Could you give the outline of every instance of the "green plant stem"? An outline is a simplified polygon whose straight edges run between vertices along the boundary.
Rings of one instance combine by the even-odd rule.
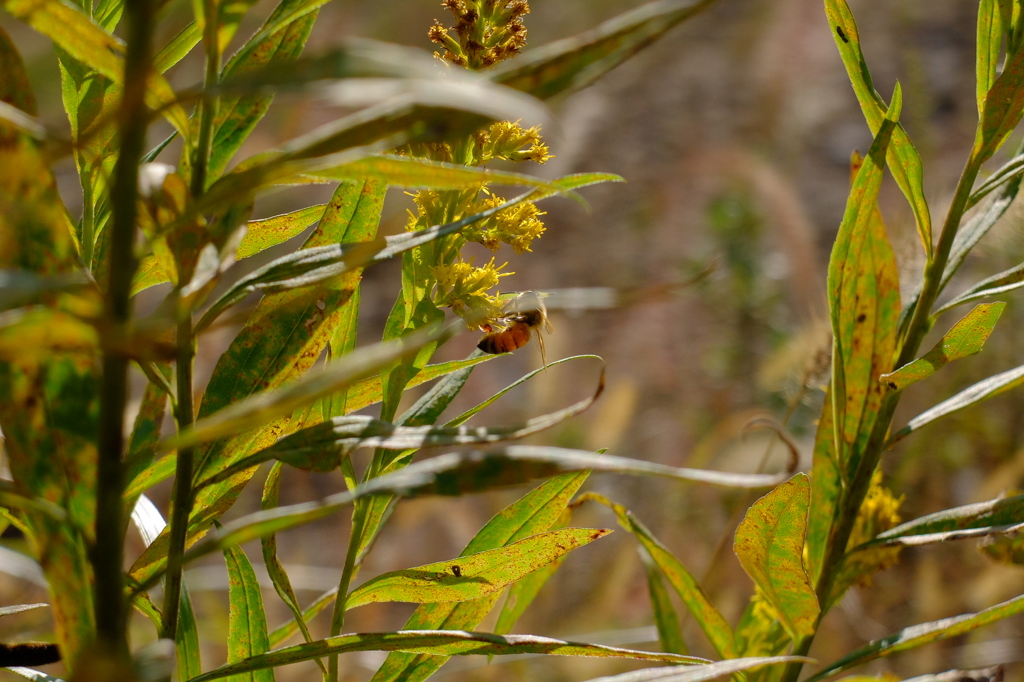
[[[125,3],[126,45],[124,87],[119,120],[119,154],[115,165],[111,195],[112,207],[106,309],[107,332],[114,343],[104,344],[98,438],[96,538],[91,559],[95,575],[94,604],[98,644],[114,655],[126,659],[128,655],[127,622],[124,592],[123,556],[124,418],[128,395],[128,359],[121,349],[129,337],[132,311],[130,288],[136,265],[133,249],[138,195],[138,163],[144,150],[148,118],[144,97],[152,56],[152,30],[155,24],[155,8],[150,0],[130,0]]]
[[[205,96],[200,106],[199,119],[199,135],[192,161],[191,193],[193,197],[199,197],[205,192],[207,184],[207,171],[212,150],[213,127],[216,111],[216,100]],[[217,16],[218,3],[211,0],[204,0],[203,4],[206,21],[203,38],[206,49],[206,69],[204,90],[208,90],[219,82],[220,74],[220,51],[217,30],[218,25]]]
[[[881,405],[870,436],[852,479],[837,506],[837,518],[834,522],[816,590],[819,603],[824,606],[819,621],[825,614],[824,607],[828,602],[836,577],[844,559],[848,542],[874,473],[884,452],[884,447],[901,393],[886,396]],[[946,265],[981,165],[973,152],[962,173],[938,240],[934,256],[924,271],[922,289],[915,306],[895,367],[900,367],[915,359],[921,344],[931,327],[931,311],[939,294]],[[807,655],[813,642],[814,634],[795,642],[793,655]],[[796,682],[802,667],[802,663],[790,663],[782,678],[783,682]]]
[[[189,446],[178,449],[176,460],[175,480],[172,500],[164,600],[164,624],[162,636],[173,641],[176,637],[181,591],[182,569],[189,519],[193,501],[193,475],[195,447]],[[177,356],[176,367],[177,401],[175,413],[177,428],[181,432],[191,427],[194,421],[193,390],[193,366],[195,350],[191,313],[184,312],[177,326]]]
[[[372,498],[358,502],[353,513],[353,520],[346,558],[331,617],[330,636],[339,635],[343,629],[349,588],[357,569],[357,561],[364,532],[367,513],[372,503]],[[339,674],[339,656],[336,654],[329,656],[327,682],[337,682]]]

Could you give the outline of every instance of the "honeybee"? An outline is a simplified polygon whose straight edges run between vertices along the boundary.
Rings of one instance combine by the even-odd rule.
[[[506,304],[503,316],[487,327],[498,327],[498,331],[494,331],[484,336],[477,345],[478,350],[491,354],[500,354],[515,351],[528,343],[535,330],[542,357],[542,363],[546,367],[546,358],[544,342],[541,329],[542,325],[548,334],[553,330],[547,317],[547,310],[541,298],[534,292],[524,292]]]

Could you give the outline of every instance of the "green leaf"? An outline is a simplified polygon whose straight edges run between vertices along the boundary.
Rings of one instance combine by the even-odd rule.
[[[370,603],[399,601],[416,603],[461,602],[480,598],[505,587],[573,550],[585,545],[612,532],[606,529],[571,528],[537,534],[499,548],[461,556],[455,559],[382,574],[368,581],[351,592],[346,603],[347,610]]]
[[[519,59],[507,61],[490,72],[494,81],[531,94],[541,99],[547,99],[555,95],[582,89],[655,41],[673,27],[699,13],[712,4],[713,0],[664,0],[650,3],[616,17],[581,35],[561,40],[528,52]]]
[[[37,360],[24,353],[13,358],[0,358],[0,428],[3,432],[5,462],[22,497],[58,508],[65,516],[60,520],[40,508],[28,508],[18,516],[38,549],[38,558],[46,575],[61,654],[68,660],[74,660],[94,638],[91,568],[88,555],[95,523],[95,503],[99,374],[92,357],[51,356]],[[3,154],[4,172],[0,174],[0,235],[4,235],[4,248],[0,248],[0,270],[26,270],[42,278],[61,277],[80,272],[78,253],[67,224],[64,208],[42,147],[31,138],[0,124],[5,129]],[[6,34],[0,30],[0,55],[5,59],[0,91],[3,95],[26,80],[22,63]],[[31,106],[31,90],[13,96],[10,100]],[[23,352],[32,344],[32,339],[22,339]],[[10,322],[10,311],[3,316]]]
[[[818,682],[854,667],[892,654],[917,648],[927,644],[959,636],[1024,611],[1024,596],[1020,596],[976,613],[967,614],[912,626],[881,639],[875,640],[831,664],[811,677],[805,682]]]
[[[780,656],[778,657],[759,657],[739,658],[711,663],[697,667],[682,667],[678,666],[651,668],[616,675],[593,678],[589,682],[702,682],[728,676],[769,665],[777,665],[794,662],[812,662],[811,659],[797,656]]]
[[[635,537],[649,557],[676,591],[720,656],[724,658],[734,658],[738,655],[733,632],[728,623],[703,592],[696,580],[679,559],[664,547],[636,517],[623,506],[612,502],[597,493],[587,493],[580,500],[592,499],[608,507],[615,513],[620,526]]]
[[[741,564],[767,602],[776,612],[783,626],[794,641],[814,634],[820,609],[803,560],[803,551],[810,497],[810,481],[802,472],[760,499],[751,506],[736,532],[734,550]]]
[[[196,22],[192,21],[159,50],[154,57],[153,67],[160,73],[164,73],[186,56],[202,39],[202,30]]]
[[[1024,286],[1024,262],[981,281],[947,303],[933,314],[938,315],[956,306],[981,298],[1007,293]]]
[[[227,548],[224,554],[228,572],[228,586],[229,612],[227,646],[227,665],[247,660],[269,650],[267,628],[260,587],[255,573],[244,552],[238,547]],[[261,669],[251,673],[236,676],[236,682],[274,682],[273,670]]]
[[[948,509],[915,519],[878,534],[875,538],[855,549],[894,545],[914,546],[959,539],[972,538],[1014,530],[1024,519],[1024,494]]]
[[[320,220],[324,213],[326,205],[319,204],[269,218],[249,221],[245,234],[236,251],[236,258],[241,259],[250,257],[299,235],[306,229]]]
[[[892,435],[886,446],[889,447],[905,437],[940,418],[1015,388],[1024,384],[1024,365],[1011,370],[992,376],[973,385],[912,419],[901,429]]]
[[[641,552],[641,559],[643,563],[647,580],[648,590],[658,634],[661,649],[666,652],[684,654],[688,653],[681,627],[681,622],[664,583],[663,574],[657,564],[647,552]]]
[[[556,425],[588,409],[604,390],[603,371],[596,390],[592,396],[561,410],[529,419],[523,423],[506,426],[482,427],[464,427],[432,426],[403,427],[365,416],[353,416],[339,417],[298,431],[218,472],[216,476],[198,485],[217,483],[239,471],[273,459],[303,470],[322,472],[332,471],[357,447],[367,447],[394,450],[416,450],[428,447],[449,446],[482,445],[523,438]]]
[[[1017,154],[985,179],[972,193],[967,204],[968,209],[973,206],[990,193],[1001,186],[1019,177],[1024,170],[1024,155]]]
[[[957,231],[947,264],[942,276],[940,287],[944,288],[971,251],[997,222],[1004,216],[1018,194],[1022,178],[1020,174],[1013,174],[1006,181],[999,193],[984,211],[977,211]]]
[[[972,155],[972,162],[979,165],[991,157],[1001,146],[1016,127],[1024,114],[1024,50],[1019,47],[1008,58],[1001,72],[986,95]]]
[[[833,418],[833,389],[830,385],[826,390],[816,432],[812,459],[811,498],[806,537],[807,567],[812,583],[816,585],[820,577],[835,517],[836,509],[843,486],[842,474],[836,452],[835,432]]]
[[[177,666],[177,673],[179,682],[183,682],[201,673],[202,668],[201,659],[201,651],[197,621],[190,594],[185,579],[181,583],[181,593],[175,641],[175,650]]]
[[[998,71],[1003,34],[1002,19],[998,0],[980,0],[978,12],[977,37],[976,82],[976,94],[979,116],[983,116],[986,97],[996,79]]]
[[[490,184],[505,186],[525,186],[544,190],[548,193],[559,193],[563,190],[558,184],[525,174],[499,171],[404,156],[378,154],[327,169],[316,171],[315,176],[338,180],[352,180],[368,177],[376,178],[392,186],[412,188],[459,189],[479,187]]]
[[[707,659],[671,654],[640,651],[565,641],[529,635],[513,635],[501,636],[488,633],[459,631],[401,631],[335,636],[316,642],[276,650],[233,665],[227,665],[194,678],[189,682],[206,682],[242,672],[279,666],[325,656],[358,651],[401,651],[439,655],[497,655],[538,654],[632,659],[681,664],[705,664]]]
[[[31,604],[22,604],[0,607],[0,617],[8,616],[42,608],[48,608],[50,604],[44,603],[33,603]]]
[[[877,204],[877,198],[882,178],[883,162],[902,102],[900,88],[897,83],[890,109],[856,175],[829,262],[828,289],[834,348],[833,355],[832,399],[835,440],[839,448],[838,459],[843,475],[851,478],[857,470],[886,390],[878,380],[879,375],[892,369],[900,308],[898,271]]]
[[[872,133],[878,139],[886,118],[894,120],[898,118],[898,105],[896,106],[897,116],[890,115],[880,95],[875,91],[869,71],[861,49],[857,27],[846,0],[825,0],[825,8],[835,41],[859,103]],[[931,259],[932,247],[932,234],[931,219],[923,188],[923,166],[919,155],[902,125],[894,124],[891,146],[886,147],[886,156],[891,173],[910,204],[915,217],[918,233],[926,255]]]
[[[980,304],[955,324],[930,351],[921,357],[890,373],[882,373],[879,378],[890,389],[894,391],[902,390],[907,386],[930,376],[950,362],[979,353],[983,347],[1005,307],[1005,303],[998,302],[991,304]]]
[[[287,63],[300,55],[316,19],[318,8],[329,0],[281,0],[263,26],[229,61],[222,74],[222,79],[229,79],[263,67],[268,64]],[[214,179],[222,175],[229,162],[270,107],[274,97],[266,93],[257,92],[239,96],[222,98],[218,106],[208,173]]]
[[[301,632],[306,642],[313,641],[297,598],[288,575],[278,557],[276,535],[269,535],[261,539],[261,547],[265,565],[270,578],[278,595],[292,613],[294,617],[294,621]],[[277,462],[272,468],[266,479],[261,504],[261,509],[266,510],[276,508],[279,502],[280,483],[283,466]],[[326,669],[321,662],[317,661],[322,671],[326,673]],[[268,638],[268,648],[272,644]]]
[[[548,530],[560,517],[577,491],[590,474],[586,471],[565,473],[550,479],[500,511],[480,530],[459,557],[505,546],[510,543]],[[501,594],[496,592],[481,599],[466,602],[421,604],[404,626],[404,630],[446,629],[455,630],[475,630]],[[392,652],[374,675],[373,682],[397,681],[410,682],[427,678],[448,660],[443,656]],[[496,626],[496,632],[503,635],[502,623],[514,619],[513,608],[523,609],[529,600],[527,594],[521,602],[511,606],[506,602]],[[557,561],[524,577],[513,585],[512,590],[532,580],[534,576],[544,575]]]

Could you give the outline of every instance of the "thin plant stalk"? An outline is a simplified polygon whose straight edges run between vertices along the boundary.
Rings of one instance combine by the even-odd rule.
[[[155,8],[151,0],[130,0],[125,3],[126,41],[124,88],[119,124],[119,154],[115,165],[111,196],[112,208],[106,311],[109,332],[116,342],[105,345],[103,353],[98,444],[96,539],[91,558],[95,575],[95,618],[99,645],[115,655],[128,659],[126,603],[124,595],[123,550],[124,424],[128,395],[128,359],[120,348],[129,335],[132,312],[130,289],[136,265],[133,251],[138,193],[138,163],[144,151],[149,116],[144,100],[152,56],[152,31],[155,24]]]
[[[176,459],[176,472],[172,500],[167,563],[167,572],[165,580],[163,637],[174,641],[176,637],[181,589],[183,558],[194,491],[192,486],[195,446],[178,448]],[[195,354],[195,345],[191,314],[184,312],[178,323],[177,332],[176,386],[177,398],[175,417],[179,432],[190,428],[194,421],[193,390],[193,365]]]

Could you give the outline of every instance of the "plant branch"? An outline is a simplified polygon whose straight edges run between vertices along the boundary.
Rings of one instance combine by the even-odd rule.
[[[170,525],[164,601],[164,627],[162,636],[173,641],[176,637],[181,589],[183,560],[189,520],[193,502],[193,475],[195,446],[178,448]],[[194,421],[193,390],[193,363],[195,355],[195,346],[191,314],[186,311],[181,314],[177,329],[177,345],[176,378],[178,398],[175,411],[175,416],[179,433],[190,428]]]
[[[152,57],[152,31],[155,24],[155,8],[152,0],[128,0],[124,6],[126,29],[126,50],[123,97],[120,109],[118,158],[115,164],[111,195],[112,204],[110,246],[106,301],[107,333],[114,337],[103,350],[98,443],[96,538],[91,559],[95,573],[94,604],[98,642],[116,656],[128,656],[126,611],[124,593],[123,552],[124,420],[128,396],[128,358],[119,350],[130,335],[132,308],[129,288],[137,265],[133,251],[137,208],[139,160],[143,154],[149,117],[144,99]]]

